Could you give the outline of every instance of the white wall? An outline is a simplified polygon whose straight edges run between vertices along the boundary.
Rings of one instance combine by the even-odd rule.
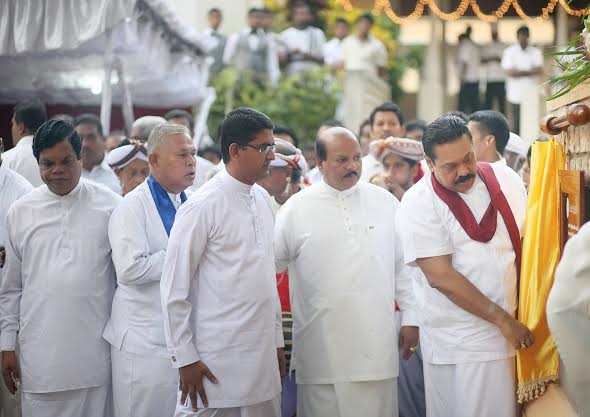
[[[216,7],[222,10],[224,20],[222,24],[221,31],[227,34],[235,32],[244,28],[248,9],[252,7],[259,7],[263,6],[264,0],[167,0],[178,16],[190,25],[200,31],[207,27],[207,23],[206,14],[209,9]]]

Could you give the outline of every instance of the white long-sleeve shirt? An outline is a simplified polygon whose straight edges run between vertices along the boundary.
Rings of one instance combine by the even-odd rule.
[[[0,166],[0,246],[3,246],[6,239],[6,218],[10,207],[16,200],[32,191],[33,189],[32,185],[23,176],[8,168],[5,163],[1,163]],[[0,268],[0,279],[2,273]]]
[[[29,135],[21,138],[15,146],[15,147],[3,153],[2,152],[3,165],[9,168],[23,176],[26,179],[35,187],[43,185],[43,182],[40,175],[38,163],[33,153],[32,147],[33,139],[33,135]]]
[[[106,187],[115,193],[120,194],[121,190],[121,185],[119,180],[114,172],[108,164],[106,156],[105,156],[100,164],[94,167],[89,171],[84,169],[82,173],[82,177],[95,182],[102,185]]]
[[[168,237],[146,180],[141,185],[126,195],[121,203],[114,211],[109,222],[109,238],[112,248],[112,258],[116,270],[118,286],[113,300],[111,316],[102,336],[115,347],[134,354],[165,358],[169,358],[164,333],[164,326],[160,298],[160,283],[165,259]]]
[[[288,265],[291,289],[293,324],[293,349],[292,368],[297,371],[297,382],[305,384],[330,384],[342,382],[380,380],[396,377],[398,373],[398,356],[395,314],[395,300],[401,306],[403,325],[417,325],[416,302],[412,287],[412,273],[404,264],[394,222],[398,202],[389,192],[374,185],[362,182],[347,190],[341,192],[321,182],[305,189],[291,197],[278,213],[275,235],[275,253],[277,270],[282,272]]]
[[[282,326],[274,266],[273,241],[274,215],[269,196],[259,185],[248,186],[235,179],[224,169],[195,192],[179,209],[170,235],[161,284],[161,295],[164,314],[164,328],[173,366],[177,368],[202,360],[219,380],[217,385],[204,381],[210,408],[247,406],[272,399],[281,391],[276,349],[283,346]]]
[[[23,392],[52,392],[101,386],[110,382],[110,345],[102,339],[102,333],[109,316],[115,283],[115,277],[107,231],[109,216],[122,198],[101,186],[81,180],[67,196],[57,196],[44,185],[16,201],[9,210],[7,220],[6,261],[3,279],[0,285],[0,351],[14,351],[18,334],[22,387]]]

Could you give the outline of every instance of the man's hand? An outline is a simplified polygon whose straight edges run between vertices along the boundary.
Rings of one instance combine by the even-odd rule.
[[[3,266],[5,262],[5,247],[1,245],[0,246],[0,268],[3,268]]]
[[[399,338],[399,346],[402,352],[402,356],[404,360],[408,360],[415,351],[419,343],[419,328],[414,326],[402,326],[400,331]]]
[[[525,349],[532,346],[534,343],[534,337],[529,329],[524,325],[512,317],[508,314],[504,312],[499,319],[496,325],[498,326],[503,335],[512,345],[516,349]]]
[[[281,378],[285,377],[287,373],[286,364],[286,359],[285,355],[284,350],[283,348],[277,348],[277,356],[279,368],[280,376]]]
[[[2,376],[5,384],[10,393],[14,395],[17,390],[16,382],[20,380],[20,375],[16,353],[13,351],[2,351]]]
[[[197,362],[180,368],[180,385],[181,395],[180,404],[186,404],[187,394],[190,398],[193,412],[197,413],[197,392],[200,397],[205,407],[208,407],[208,402],[204,388],[203,381],[204,376],[208,378],[213,384],[217,384],[219,382],[209,369],[201,360]]]
[[[405,190],[399,184],[392,176],[383,176],[383,180],[386,187],[390,193],[392,193],[400,202],[405,192]]]

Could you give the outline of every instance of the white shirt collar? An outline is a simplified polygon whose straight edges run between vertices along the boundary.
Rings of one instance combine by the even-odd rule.
[[[15,146],[15,147],[20,146],[32,146],[33,140],[33,135],[29,135],[22,137],[17,143]]]
[[[325,192],[334,197],[339,198],[345,198],[350,196],[355,193],[358,187],[358,182],[352,187],[346,190],[340,191],[332,187],[323,180],[323,181],[319,183],[323,188]]]
[[[233,177],[225,168],[218,174],[223,182],[225,184],[232,190],[239,193],[245,194],[249,194],[251,190],[252,186],[241,182]]]
[[[58,199],[69,200],[77,197],[81,190],[84,179],[80,178],[78,183],[71,192],[66,195],[61,196],[54,193],[47,187],[46,189],[49,196],[54,199]]]

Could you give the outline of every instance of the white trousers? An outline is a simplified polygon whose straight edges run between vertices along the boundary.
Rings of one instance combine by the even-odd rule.
[[[297,384],[297,417],[398,417],[397,384],[397,378],[387,379],[388,380],[329,384]]]
[[[516,417],[515,370],[515,362],[514,358],[475,363],[448,365],[439,365],[424,363],[424,374],[427,417]]]
[[[178,404],[176,407],[175,417],[281,417],[280,394],[271,400],[249,406],[226,408],[211,408],[199,409],[196,414],[192,410],[190,399],[187,399],[186,405],[180,405],[180,392],[178,392]]]
[[[111,384],[105,386],[49,393],[31,393],[23,392],[21,396],[22,400],[22,417],[112,417]]]
[[[113,388],[114,417],[173,417],[176,405],[176,395],[178,391],[179,377],[178,370],[173,368],[168,358],[149,357],[131,353],[111,347],[111,353]]]
[[[21,417],[21,401],[20,386],[15,395],[12,395],[8,390],[3,380],[0,380],[0,417]]]

